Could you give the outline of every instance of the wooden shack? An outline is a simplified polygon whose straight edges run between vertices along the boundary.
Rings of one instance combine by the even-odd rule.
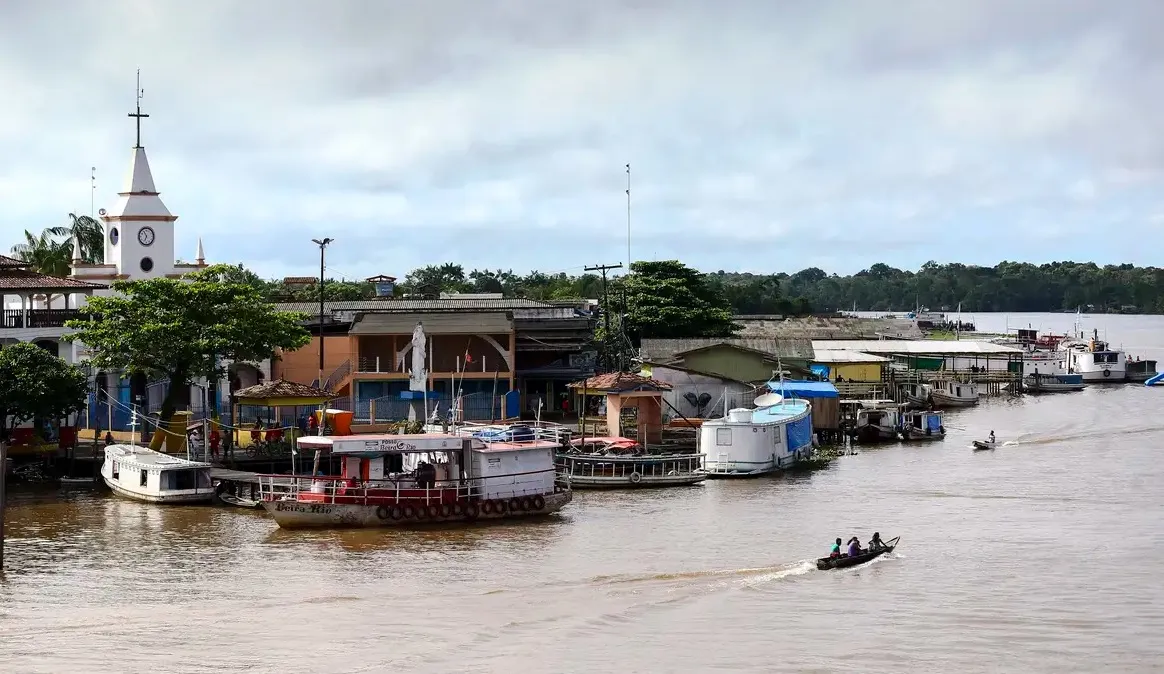
[[[837,389],[831,382],[813,381],[786,381],[781,382],[775,381],[768,384],[769,389],[787,398],[800,398],[809,402],[812,409],[813,427],[814,431],[836,432],[840,427],[840,415],[839,394]]]

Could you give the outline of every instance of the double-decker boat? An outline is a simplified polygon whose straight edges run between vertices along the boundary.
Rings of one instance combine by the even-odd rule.
[[[429,523],[446,523],[517,518],[555,513],[572,500],[570,487],[555,480],[554,456],[561,443],[536,437],[526,440],[491,441],[477,437],[440,433],[412,435],[305,436],[297,439],[300,450],[315,451],[316,466],[323,451],[340,461],[340,476],[308,476],[260,475],[261,504],[282,528],[329,527],[390,527]]]
[[[588,489],[679,486],[702,483],[708,476],[702,465],[703,455],[693,453],[649,452],[633,440],[621,437],[581,437],[572,440],[566,450],[556,456],[560,471],[574,489]]]

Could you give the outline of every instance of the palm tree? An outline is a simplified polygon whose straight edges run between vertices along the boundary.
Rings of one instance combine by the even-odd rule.
[[[104,229],[100,222],[88,216],[69,213],[70,225],[51,227],[44,231],[52,237],[66,237],[68,243],[70,258],[72,253],[72,238],[77,238],[80,245],[81,258],[84,262],[99,264],[103,262],[104,236]]]
[[[71,269],[72,247],[71,241],[60,241],[56,239],[51,229],[46,229],[39,236],[25,230],[25,242],[12,247],[12,251],[18,258],[30,264],[37,271],[43,274],[61,277],[69,276]]]

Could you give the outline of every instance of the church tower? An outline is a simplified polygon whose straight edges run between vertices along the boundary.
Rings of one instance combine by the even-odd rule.
[[[136,141],[126,182],[115,205],[108,211],[101,209],[100,217],[104,224],[104,264],[84,264],[74,260],[72,277],[101,282],[123,279],[136,280],[163,277],[175,278],[206,267],[201,239],[199,239],[195,263],[177,263],[175,256],[175,223],[178,218],[170,212],[160,198],[142,141],[141,122],[150,115],[141,112],[142,93],[139,72],[136,108],[129,116],[136,119]]]

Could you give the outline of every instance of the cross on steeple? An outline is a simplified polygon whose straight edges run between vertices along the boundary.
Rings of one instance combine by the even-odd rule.
[[[140,102],[144,93],[140,86],[140,69],[138,69],[137,74],[136,103],[136,112],[128,114],[128,116],[136,118],[136,143],[133,149],[141,149],[141,119],[144,117],[149,117],[149,114],[141,113]]]

